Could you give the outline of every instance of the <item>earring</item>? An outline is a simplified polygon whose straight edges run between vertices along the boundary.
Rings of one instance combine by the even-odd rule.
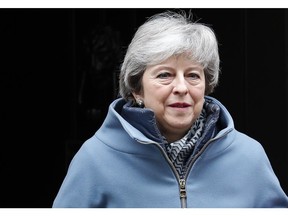
[[[141,99],[137,98],[136,101],[137,105],[142,108],[144,107],[144,103]]]

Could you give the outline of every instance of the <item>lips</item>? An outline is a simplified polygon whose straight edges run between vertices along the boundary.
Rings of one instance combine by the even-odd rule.
[[[175,108],[184,108],[192,106],[191,105],[187,103],[184,103],[178,102],[176,103],[171,104],[168,106]]]

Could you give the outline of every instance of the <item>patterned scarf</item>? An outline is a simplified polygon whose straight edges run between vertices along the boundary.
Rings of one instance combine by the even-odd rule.
[[[192,126],[191,130],[181,139],[172,143],[165,145],[165,149],[170,159],[173,163],[178,173],[182,178],[185,173],[187,162],[190,160],[192,155],[194,155],[194,150],[199,151],[203,145],[214,135],[215,126],[219,116],[220,110],[219,106],[215,104],[212,104],[206,101],[204,104],[201,114]]]

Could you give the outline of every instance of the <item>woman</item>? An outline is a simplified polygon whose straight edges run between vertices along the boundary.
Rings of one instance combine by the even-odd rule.
[[[95,135],[85,142],[72,161],[66,177],[54,202],[53,207],[235,207],[288,207],[288,199],[283,191],[263,149],[258,142],[235,129],[232,118],[224,106],[214,98],[208,96],[218,84],[219,64],[218,44],[212,29],[199,23],[194,23],[183,13],[165,12],[152,17],[138,29],[128,49],[121,69],[120,80],[120,98],[115,100],[110,106],[106,119]]]

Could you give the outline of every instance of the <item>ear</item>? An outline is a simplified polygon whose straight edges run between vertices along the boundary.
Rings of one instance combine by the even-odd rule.
[[[145,107],[144,102],[141,95],[140,94],[132,93],[132,94],[134,98],[135,103],[139,106],[137,107],[144,108]]]
[[[141,95],[134,92],[132,94],[136,102],[137,99],[140,100],[138,99],[142,100],[142,96]]]
[[[134,98],[135,103],[140,107],[143,108],[145,107],[142,95],[134,93],[132,93],[132,94]]]

